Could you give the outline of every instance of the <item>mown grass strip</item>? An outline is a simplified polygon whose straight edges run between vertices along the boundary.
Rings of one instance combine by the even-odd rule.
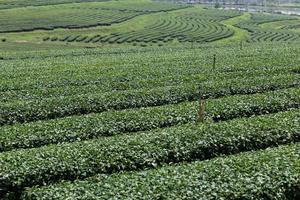
[[[208,159],[223,154],[231,154],[243,151],[255,150],[287,143],[296,142],[300,140],[300,114],[299,109],[291,112],[272,114],[272,115],[240,119],[226,122],[201,125],[189,125],[160,130],[155,132],[149,132],[125,136],[118,136],[68,144],[52,145],[40,148],[15,151],[0,154],[0,190],[3,196],[9,192],[17,192],[23,190],[24,187],[30,187],[36,185],[41,185],[62,180],[70,180],[88,177],[100,173],[112,173],[124,170],[134,170],[155,167],[167,163]]]
[[[184,103],[139,109],[134,109],[119,111],[111,111],[98,114],[93,114],[81,116],[76,116],[60,119],[36,122],[27,124],[19,124],[11,126],[4,126],[0,128],[0,151],[7,151],[19,148],[29,148],[38,147],[49,144],[80,141],[105,136],[110,136],[130,132],[142,131],[188,123],[193,123],[197,121],[198,102],[187,102]],[[206,118],[215,121],[227,120],[235,118],[277,112],[300,107],[300,89],[295,89],[291,89],[281,90],[259,94],[234,96],[226,97],[218,99],[211,99],[206,102]]]

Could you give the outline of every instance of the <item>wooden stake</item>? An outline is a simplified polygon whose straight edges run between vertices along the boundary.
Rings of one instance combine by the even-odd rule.
[[[213,57],[213,70],[215,70],[216,64],[216,54],[214,54]]]
[[[198,122],[204,122],[205,118],[205,100],[201,99],[199,102],[198,118]]]

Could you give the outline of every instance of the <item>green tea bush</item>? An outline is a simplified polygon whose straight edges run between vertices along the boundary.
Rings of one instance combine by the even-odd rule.
[[[23,192],[22,199],[32,200],[53,199],[67,199],[65,198],[78,199],[142,199],[146,198],[153,199],[228,199],[236,200],[245,199],[273,199],[288,200],[300,198],[300,190],[299,186],[300,182],[300,144],[291,144],[293,145],[283,146],[255,152],[238,154],[239,155],[218,158],[203,162],[186,163],[174,166],[167,166],[157,169],[138,172],[122,173],[109,176],[103,175],[99,175],[83,181],[68,182],[39,188],[35,187]]]
[[[21,148],[31,148],[54,143],[74,142],[75,141],[101,137],[102,136],[110,136],[123,133],[149,130],[157,128],[162,128],[182,124],[196,122],[198,118],[197,114],[198,106],[198,102],[192,102],[190,103],[184,103],[173,105],[168,105],[148,108],[106,112],[99,114],[95,114],[80,116],[76,116],[60,119],[27,124],[1,127],[0,132],[0,152]],[[206,103],[206,117],[215,121],[226,120],[242,117],[275,112],[287,110],[291,108],[299,108],[299,89],[281,90],[274,92],[264,94],[235,96],[218,99],[208,100]]]
[[[155,132],[149,132],[125,136],[118,136],[74,143],[57,145],[52,145],[40,148],[0,153],[0,191],[4,194],[8,192],[21,190],[25,187],[30,187],[36,185],[41,185],[61,180],[71,180],[79,178],[83,178],[94,175],[98,173],[112,173],[124,170],[134,170],[146,168],[152,168],[162,164],[187,161],[208,159],[220,155],[237,153],[243,151],[256,150],[272,146],[300,141],[299,132],[300,128],[299,119],[299,110],[298,110],[266,116],[240,119],[227,122],[203,125],[189,125],[180,127],[176,127]]]

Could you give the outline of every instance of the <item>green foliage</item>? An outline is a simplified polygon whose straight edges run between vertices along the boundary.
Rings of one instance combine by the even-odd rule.
[[[119,92],[114,92],[101,94],[72,96],[29,101],[19,101],[0,105],[0,125],[26,122],[63,117],[77,114],[98,113],[113,109],[118,110],[129,108],[137,108],[151,106],[157,106],[167,104],[173,104],[185,101],[190,101],[200,99],[198,88],[200,86],[187,84],[177,87],[169,87],[155,88],[150,90],[146,89],[136,90],[127,90]],[[218,97],[230,95],[262,92],[267,89],[272,90],[288,87],[299,86],[299,78],[297,74],[290,76],[291,77],[289,82],[285,79],[266,84],[265,80],[260,78],[248,80],[249,84],[247,84],[247,80],[241,79],[226,80],[223,82],[212,82],[202,83],[203,91],[201,97],[205,98],[212,97]],[[291,99],[291,102],[287,101],[287,105],[294,105],[294,99]],[[298,90],[294,90],[297,97],[298,94]],[[259,82],[263,82],[263,84],[258,85]],[[272,77],[272,81],[274,81],[275,77]],[[284,103],[287,100],[283,99]],[[289,78],[289,76],[284,77]]]
[[[245,153],[234,156],[224,157],[202,162],[196,162],[188,164],[182,164],[175,166],[166,166],[158,169],[139,172],[115,174],[111,176],[99,175],[95,177],[84,181],[66,182],[56,185],[45,187],[28,189],[21,198],[29,200],[56,199],[64,199],[68,198],[75,199],[110,199],[114,198],[119,199],[143,199],[146,197],[150,199],[230,199],[234,200],[243,199],[272,199],[280,200],[299,199],[300,169],[300,144],[295,144],[256,152]]]
[[[105,136],[110,136],[123,133],[150,130],[156,128],[162,128],[172,126],[179,124],[189,123],[197,121],[197,110],[198,102],[186,103],[149,108],[105,112],[101,114],[94,114],[82,116],[75,116],[62,119],[52,120],[20,125],[2,127],[0,130],[0,151],[6,151],[19,148],[30,148],[55,143],[72,142],[80,140],[85,140]],[[300,96],[300,89],[289,89],[287,90],[279,90],[275,92],[253,95],[234,96],[218,99],[208,100],[206,103],[206,117],[215,121],[226,120],[241,117],[283,111],[292,108],[299,108]]]
[[[238,94],[250,94],[299,86],[299,74],[291,72],[296,70],[300,63],[297,57],[299,50],[294,46],[286,48],[283,44],[279,50],[272,45],[261,48],[245,45],[243,52],[239,52],[235,46],[215,49],[208,46],[206,50],[179,48],[145,48],[144,52],[139,49],[122,49],[106,51],[98,50],[85,50],[47,51],[29,54],[25,52],[21,56],[14,54],[5,56],[11,60],[4,60],[1,73],[0,96],[1,106],[0,117],[3,124],[34,121],[44,119],[50,119],[78,114],[85,114],[93,112],[101,112],[113,109],[135,108],[146,106],[154,106],[180,102],[198,100],[199,96],[198,86],[202,86],[206,90],[203,96],[213,98]],[[216,71],[212,73],[212,61],[211,56],[214,52],[218,52],[217,58]]]
[[[221,4],[218,2],[216,2],[214,6],[216,8],[221,8]]]
[[[137,16],[160,11],[168,11],[182,8],[183,6],[166,3],[157,3],[149,1],[123,1],[119,2],[115,1],[109,2],[96,2],[72,4],[66,4],[42,6],[37,6],[2,10],[0,14],[0,32],[4,33],[11,32],[18,32],[38,30],[50,30],[58,28],[66,28],[70,29],[79,28],[84,28],[96,26],[108,26],[115,23],[120,23],[133,18]],[[1,2],[0,7],[1,9]]]
[[[32,6],[39,6],[56,5],[69,3],[73,3],[90,2],[100,2],[111,1],[109,0],[53,0],[49,1],[39,0],[21,0],[23,1],[17,0],[2,0],[0,3],[0,9],[8,9],[21,7]]]
[[[294,20],[298,18],[287,15],[271,14],[263,14],[255,13],[257,14],[252,14],[252,17],[251,18],[254,23],[261,24],[270,22],[279,21],[290,20]]]
[[[251,14],[251,19],[247,21],[241,22],[236,25],[239,27],[248,30],[251,34],[251,38],[247,41],[252,42],[279,42],[277,41],[285,42],[289,42],[300,41],[300,35],[299,33],[283,29],[265,29],[260,27],[261,24],[279,21],[284,21],[288,20],[292,21],[297,19],[297,18],[289,16],[282,15],[268,14]]]
[[[0,5],[0,32],[22,32],[18,33],[1,33],[8,41],[0,43],[1,52],[0,89],[0,199],[49,199],[54,198],[69,199],[107,199],[111,198],[128,199],[174,199],[187,198],[202,199],[298,199],[299,185],[299,166],[294,170],[299,145],[217,159],[212,158],[299,142],[300,69],[299,44],[285,43],[298,40],[297,25],[298,19],[281,15],[245,14],[235,11],[229,11],[142,0],[124,0],[101,2],[84,2],[80,0],[44,1],[35,0],[15,1],[1,0]],[[198,99],[205,99],[205,121],[197,123]],[[267,41],[272,43],[243,43],[243,47],[229,42],[244,40],[253,41]],[[188,164],[181,163],[194,161],[207,160]],[[159,168],[155,170],[144,171],[149,168]],[[43,31],[31,31],[37,29],[47,29]]]
[[[206,10],[198,10],[194,10],[188,11],[174,15],[173,13],[164,13],[152,17],[152,23],[147,25],[142,29],[129,31],[118,33],[113,33],[99,37],[96,41],[91,39],[96,37],[94,36],[87,36],[86,42],[87,41],[106,43],[133,43],[140,42],[142,46],[146,46],[146,43],[161,41],[164,42],[169,42],[175,39],[181,42],[210,42],[231,36],[235,33],[231,29],[222,24],[221,21],[241,14],[238,12],[232,11],[212,10],[214,9]]]
[[[299,141],[299,110],[294,111],[267,116],[242,119],[221,123],[202,125],[191,125],[173,128],[155,132],[119,137],[113,137],[67,144],[53,145],[35,149],[24,150],[8,152],[0,154],[0,167],[1,181],[0,190],[5,191],[47,183],[60,180],[71,180],[77,178],[82,178],[93,175],[97,173],[111,173],[123,170],[131,170],[149,167],[155,167],[164,163],[170,163],[195,160],[195,159],[204,160],[222,154],[230,154],[248,150],[255,150],[266,147]]]

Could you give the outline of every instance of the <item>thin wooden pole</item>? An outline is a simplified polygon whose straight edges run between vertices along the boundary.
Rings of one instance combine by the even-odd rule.
[[[216,54],[214,54],[213,57],[213,70],[215,70],[216,64]]]
[[[198,122],[204,122],[205,118],[205,100],[201,99],[199,102],[198,118]]]

